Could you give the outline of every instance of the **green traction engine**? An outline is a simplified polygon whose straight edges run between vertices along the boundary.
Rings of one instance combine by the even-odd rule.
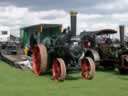
[[[79,36],[76,36],[76,12],[71,12],[71,31],[70,28],[64,29],[62,32],[62,25],[60,24],[43,24],[26,27],[21,29],[21,42],[25,49],[26,46],[29,50],[27,55],[32,56],[32,65],[35,75],[39,75],[43,73],[52,72],[53,79],[56,80],[64,80],[66,76],[67,72],[72,71],[80,71],[81,76],[85,79],[92,79],[94,75],[95,71],[95,66],[94,62],[91,58],[87,57],[85,57],[84,51],[80,45],[80,40]]]

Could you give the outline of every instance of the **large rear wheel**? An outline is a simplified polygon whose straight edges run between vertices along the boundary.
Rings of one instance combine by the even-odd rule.
[[[52,67],[52,71],[53,79],[56,80],[65,80],[66,74],[66,66],[64,60],[62,58],[59,58],[55,59],[53,64]]]
[[[36,45],[33,49],[32,60],[32,64],[33,70],[35,74],[36,75],[40,75],[40,73],[45,73],[47,69],[47,51],[46,47],[42,44],[40,44]]]
[[[93,79],[95,72],[95,64],[92,58],[88,57],[83,57],[85,58],[81,59],[80,65],[82,69],[81,73],[80,73],[83,79],[88,79],[89,80]]]

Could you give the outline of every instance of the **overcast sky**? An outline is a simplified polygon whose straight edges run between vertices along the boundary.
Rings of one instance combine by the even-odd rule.
[[[19,28],[26,26],[42,23],[52,23],[63,24],[63,27],[66,27],[70,25],[70,19],[69,12],[72,10],[74,10],[78,12],[77,29],[77,34],[84,30],[97,30],[105,28],[110,28],[119,30],[118,29],[118,25],[123,24],[127,25],[128,23],[128,0],[0,0],[0,26],[5,26],[10,28],[11,29],[11,33],[15,35],[18,35],[19,31]]]

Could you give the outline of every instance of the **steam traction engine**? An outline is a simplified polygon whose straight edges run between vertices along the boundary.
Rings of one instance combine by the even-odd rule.
[[[71,12],[71,30],[67,29],[65,29],[62,33],[61,29],[62,26],[58,24],[42,24],[28,27],[24,28],[21,29],[22,44],[25,46],[23,47],[28,49],[26,53],[31,56],[32,56],[32,62],[33,70],[36,75],[40,75],[41,73],[45,73],[51,69],[52,69],[52,73],[54,80],[64,80],[66,76],[67,71],[77,70],[81,70],[81,76],[85,79],[92,79],[94,75],[95,71],[95,65],[93,61],[90,57],[85,57],[85,55],[84,51],[82,47],[80,47],[80,38],[76,36],[76,12]]]
[[[119,29],[120,27],[120,41],[117,41],[119,40],[113,42],[113,39],[109,37],[113,36],[111,35],[117,33],[115,30],[107,29],[102,30],[89,33],[84,32],[80,34],[82,35],[80,36],[83,36],[81,41],[82,45],[85,49],[85,56],[87,56],[93,58],[93,59],[96,63],[97,67],[99,66],[103,66],[105,68],[112,68],[110,69],[118,68],[121,74],[122,73],[127,73],[128,71],[128,48],[125,44],[124,39],[124,26],[120,26]],[[90,43],[90,45],[87,44]],[[88,35],[91,34],[90,36]]]

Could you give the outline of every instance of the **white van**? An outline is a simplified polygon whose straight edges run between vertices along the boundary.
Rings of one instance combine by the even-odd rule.
[[[9,41],[10,39],[10,31],[8,27],[6,27],[0,26],[0,43],[4,43]]]

